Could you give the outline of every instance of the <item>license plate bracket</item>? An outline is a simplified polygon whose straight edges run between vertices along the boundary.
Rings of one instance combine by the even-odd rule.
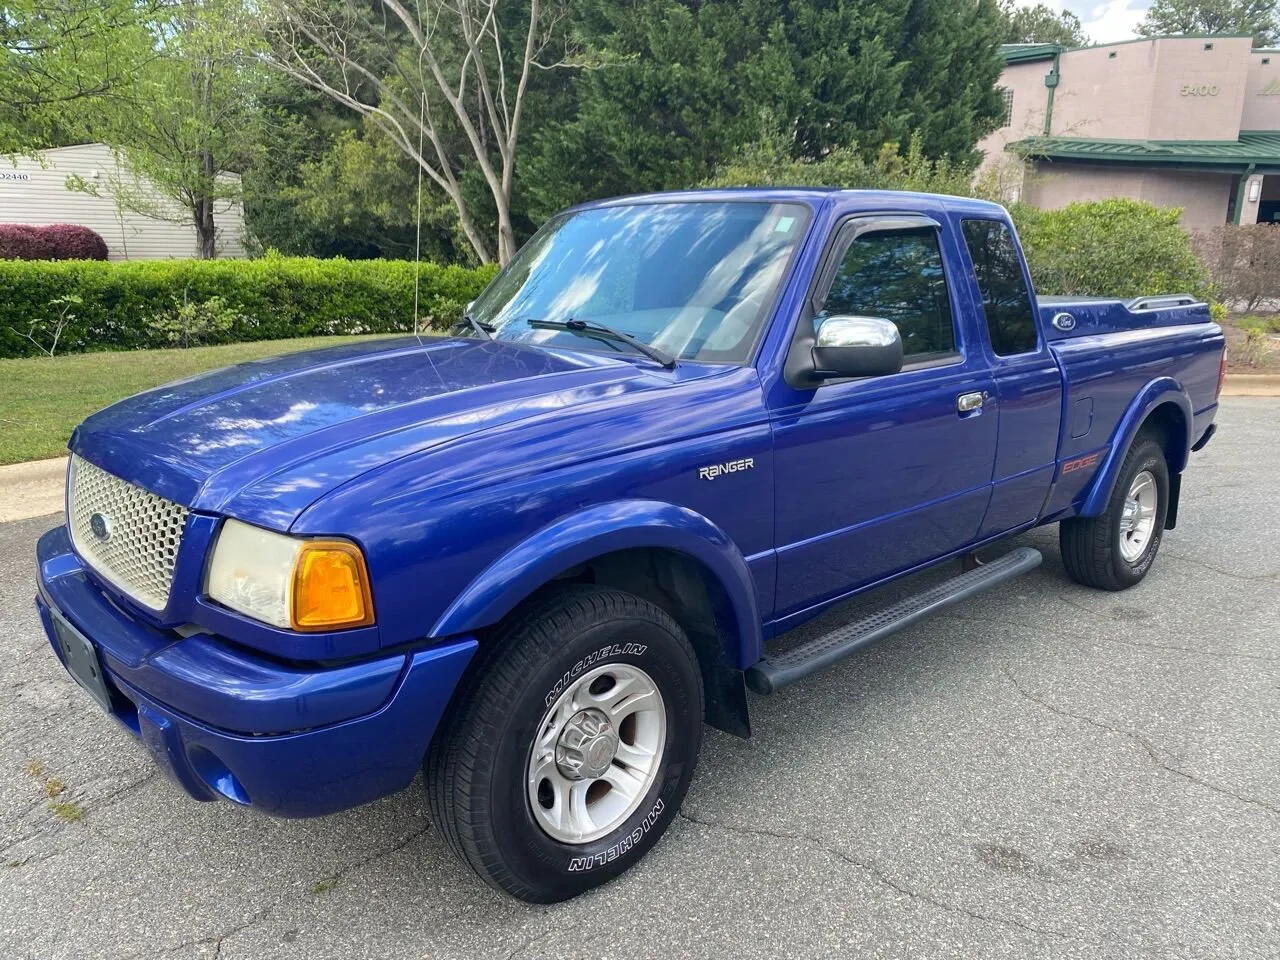
[[[93,643],[51,608],[50,612],[56,638],[63,655],[65,665],[72,678],[107,712],[112,712],[112,703],[99,657]]]

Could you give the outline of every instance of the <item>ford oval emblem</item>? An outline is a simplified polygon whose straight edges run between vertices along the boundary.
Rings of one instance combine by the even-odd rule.
[[[1076,324],[1076,319],[1070,313],[1060,312],[1055,315],[1051,321],[1054,327],[1062,331],[1069,331],[1075,328]]]
[[[89,519],[89,527],[94,536],[100,541],[105,542],[111,538],[114,526],[114,521],[110,516],[99,512],[94,512]]]

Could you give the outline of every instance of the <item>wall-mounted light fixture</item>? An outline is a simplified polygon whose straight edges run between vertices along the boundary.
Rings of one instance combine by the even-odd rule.
[[[1250,182],[1248,190],[1248,199],[1250,203],[1255,203],[1259,201],[1262,183],[1256,179]]]

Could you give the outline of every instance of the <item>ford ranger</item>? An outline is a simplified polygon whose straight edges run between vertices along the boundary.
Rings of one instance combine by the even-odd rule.
[[[990,202],[902,193],[774,188],[651,195],[586,204],[550,219],[472,304],[450,338],[379,339],[234,366],[148,391],[90,416],[71,436],[65,523],[38,541],[38,606],[53,649],[68,672],[196,800],[223,800],[287,818],[327,814],[406,788],[421,769],[433,822],[455,853],[489,883],[526,901],[561,901],[620,874],[652,848],[678,811],[694,771],[704,724],[748,736],[748,691],[768,695],[894,630],[1036,566],[1041,554],[1023,545],[990,560],[991,545],[1038,525],[1058,523],[1064,568],[1080,584],[1120,591],[1144,579],[1176,517],[1187,458],[1211,439],[1225,356],[1222,331],[1193,297],[1037,299],[1008,213]],[[775,638],[838,602],[951,559],[953,575],[831,633],[780,649]]]

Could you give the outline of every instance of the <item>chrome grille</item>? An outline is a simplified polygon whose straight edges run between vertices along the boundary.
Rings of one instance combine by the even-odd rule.
[[[178,552],[188,511],[180,505],[135,486],[73,454],[68,475],[68,524],[74,546],[81,557],[99,574],[140,603],[154,610],[162,610],[168,602]]]

